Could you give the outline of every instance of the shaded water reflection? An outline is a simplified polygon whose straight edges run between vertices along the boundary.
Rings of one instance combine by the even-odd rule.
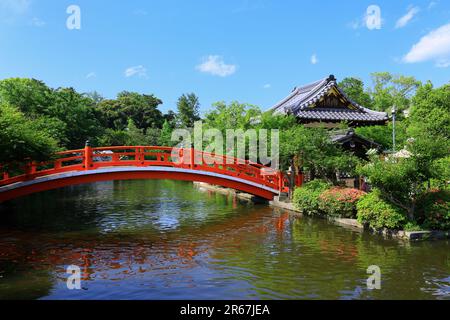
[[[448,241],[414,243],[404,243],[346,229],[321,220],[291,217],[285,212],[264,206],[245,203],[235,198],[196,189],[191,183],[170,181],[118,181],[71,187],[38,194],[0,206],[0,298],[51,299],[288,299],[403,299],[450,299],[450,247]],[[67,290],[65,269],[69,265],[79,265],[82,270],[82,290]],[[379,265],[382,272],[382,289],[373,291],[366,290],[366,268],[371,265]]]

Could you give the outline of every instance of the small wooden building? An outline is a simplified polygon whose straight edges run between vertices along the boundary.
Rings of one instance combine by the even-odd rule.
[[[336,78],[332,75],[321,80],[302,86],[294,88],[292,92],[285,98],[271,108],[275,114],[290,114],[295,116],[299,122],[308,126],[316,126],[321,125],[331,128],[338,127],[340,122],[345,122],[351,127],[386,124],[388,117],[387,113],[375,111],[369,109],[353,101],[338,87]]]

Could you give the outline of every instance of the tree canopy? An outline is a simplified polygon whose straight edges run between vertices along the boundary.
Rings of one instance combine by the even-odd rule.
[[[200,120],[199,110],[200,106],[199,99],[193,92],[188,94],[184,94],[179,97],[177,104],[177,114],[176,119],[177,117],[178,126],[184,128],[193,128],[195,121]]]

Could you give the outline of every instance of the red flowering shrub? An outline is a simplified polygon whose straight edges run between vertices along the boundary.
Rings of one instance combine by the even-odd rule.
[[[319,206],[320,210],[331,216],[337,216],[347,218],[352,218],[356,216],[356,205],[358,201],[366,192],[351,188],[334,187],[321,193],[319,197]]]

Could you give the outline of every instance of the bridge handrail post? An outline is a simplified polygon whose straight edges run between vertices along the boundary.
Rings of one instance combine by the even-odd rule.
[[[138,166],[143,166],[145,158],[144,153],[144,148],[142,147],[136,147],[135,152],[135,161],[138,162]]]
[[[278,177],[279,191],[282,192],[283,190],[283,186],[284,188],[283,184],[284,180],[283,182],[283,173],[280,169],[278,173]]]
[[[86,141],[86,143],[84,151],[84,169],[89,171],[92,166],[92,156],[93,154],[91,146],[89,141]]]
[[[35,162],[34,161],[30,161],[26,163],[24,167],[25,177],[26,180],[29,180],[33,178],[33,173],[34,175],[36,173],[36,169],[37,167]]]

